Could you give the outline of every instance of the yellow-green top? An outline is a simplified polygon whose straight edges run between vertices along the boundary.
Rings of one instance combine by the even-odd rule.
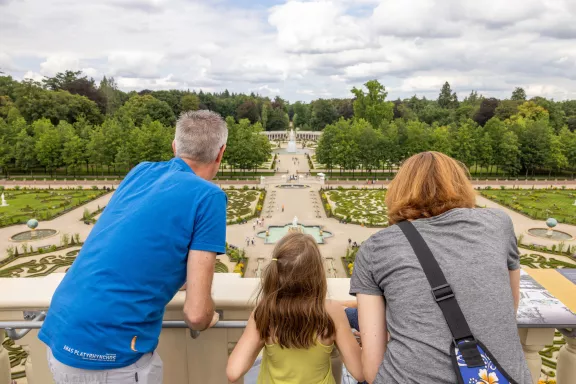
[[[263,357],[259,374],[257,384],[336,384],[332,373],[331,362],[331,354],[335,344],[327,345],[318,342],[309,349],[282,348],[277,344],[266,344],[263,353]]]

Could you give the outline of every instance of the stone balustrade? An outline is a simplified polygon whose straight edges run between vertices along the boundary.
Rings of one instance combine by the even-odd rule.
[[[228,356],[241,334],[243,329],[233,328],[225,328],[211,329],[202,333],[198,338],[193,339],[187,329],[177,328],[164,328],[161,334],[158,349],[164,363],[164,382],[177,384],[218,383],[226,383],[225,368]],[[0,278],[0,321],[21,321],[25,310],[46,310],[49,306],[52,295],[64,274],[55,273],[46,277],[30,279],[22,278]],[[213,295],[217,308],[223,312],[222,320],[246,320],[253,306],[259,280],[247,278],[243,279],[234,274],[216,274],[214,280]],[[46,347],[37,338],[38,330],[32,330],[18,342],[30,353],[25,365],[28,384],[44,384],[52,382],[46,359]],[[537,328],[524,327],[519,329],[521,341],[534,379],[534,384],[538,382],[542,362],[538,353],[546,345],[553,344],[554,328],[543,328],[540,323]],[[558,384],[568,384],[576,382],[576,340],[574,333],[566,335],[567,343],[559,353],[557,370]],[[348,300],[349,279],[328,279],[329,297],[338,300]],[[182,311],[184,292],[179,292],[169,304],[166,311],[165,320],[183,320]],[[7,351],[0,346],[0,384],[10,384],[9,360]],[[4,331],[0,329],[0,340],[3,340]]]
[[[321,132],[315,131],[295,131],[296,140],[300,140],[317,141],[321,135]],[[263,131],[262,134],[266,135],[270,141],[275,141],[280,140],[284,141],[288,140],[288,131]]]

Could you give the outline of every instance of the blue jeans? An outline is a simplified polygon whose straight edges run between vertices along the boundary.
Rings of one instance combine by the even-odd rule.
[[[360,331],[359,327],[358,314],[358,310],[355,308],[347,308],[349,307],[345,308],[345,312],[348,319],[349,324],[351,328],[357,330],[355,331]],[[363,383],[358,383],[361,384],[367,384],[367,382],[361,382]]]
[[[351,328],[360,331],[359,327],[358,316],[358,310],[355,308],[345,308],[346,315],[348,319]]]

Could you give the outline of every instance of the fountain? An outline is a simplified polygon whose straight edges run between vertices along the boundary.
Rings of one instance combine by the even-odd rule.
[[[9,205],[6,201],[5,198],[4,193],[2,193],[1,196],[1,202],[0,206],[3,207],[5,207]]]
[[[303,229],[302,227],[298,225],[298,220],[297,216],[295,216],[292,222],[292,227],[291,225],[288,229],[288,232],[294,232],[303,233]]]
[[[325,242],[324,238],[333,237],[332,233],[324,230],[319,226],[309,226],[297,223],[297,217],[295,217],[295,222],[281,226],[270,226],[266,231],[262,231],[257,234],[257,237],[264,239],[265,244],[271,244],[275,243],[290,232],[297,232],[312,235],[318,244],[322,244]]]
[[[540,228],[532,228],[528,230],[528,234],[535,236],[548,239],[562,241],[571,240],[574,238],[570,234],[560,231],[552,229],[557,226],[558,223],[556,219],[552,218],[548,218],[545,223],[548,229]]]
[[[31,230],[18,233],[12,236],[10,240],[18,242],[25,241],[32,241],[41,239],[49,237],[56,235],[59,231],[52,229],[42,229],[38,230],[37,228],[39,224],[38,220],[34,219],[30,219],[27,223],[27,227]]]
[[[297,151],[295,137],[294,131],[292,130],[290,130],[289,136],[289,140],[287,150],[288,153],[296,153]]]

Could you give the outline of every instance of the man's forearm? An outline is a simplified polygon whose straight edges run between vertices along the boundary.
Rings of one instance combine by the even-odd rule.
[[[190,308],[184,307],[184,315],[185,321],[190,329],[201,331],[207,329],[210,325],[214,317],[214,311],[215,309],[213,300],[211,298],[207,301],[208,305],[204,309],[200,310],[195,310]]]

